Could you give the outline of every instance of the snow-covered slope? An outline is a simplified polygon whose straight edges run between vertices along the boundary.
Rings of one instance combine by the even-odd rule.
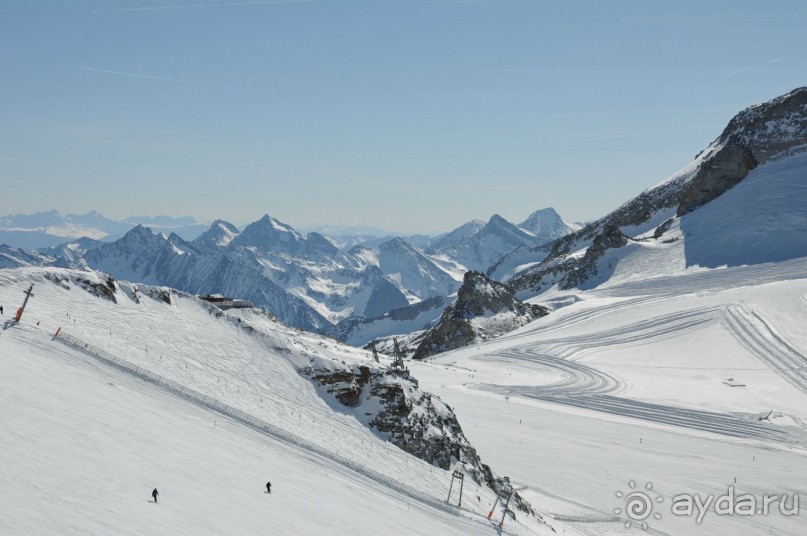
[[[282,326],[265,315],[245,309],[240,317],[229,316],[198,299],[162,288],[111,281],[99,273],[32,268],[0,271],[0,303],[16,305],[31,282],[35,291],[20,324],[6,321],[0,334],[0,419],[4,436],[0,457],[0,474],[4,482],[0,496],[7,510],[0,520],[2,534],[265,534],[268,526],[292,534],[488,534],[492,529],[486,515],[496,497],[486,486],[476,484],[467,473],[461,509],[444,504],[452,473],[424,462],[383,440],[385,434],[366,425],[353,410],[322,397],[321,387],[297,373],[303,369],[348,371],[357,366],[378,369],[369,354]],[[512,534],[551,534],[553,530],[539,519],[516,511],[516,520],[508,519],[504,529]],[[149,504],[150,490],[156,486],[160,492],[160,504]],[[267,479],[273,483],[271,495],[261,492]],[[377,411],[365,403],[364,411]]]
[[[629,255],[635,258],[634,266],[645,266],[632,276],[668,273],[669,267],[654,268],[658,249],[675,251],[677,245],[686,250],[687,259],[671,260],[678,270],[694,266],[716,267],[729,264],[772,261],[804,255],[800,242],[805,224],[797,215],[804,198],[803,182],[805,161],[801,154],[807,146],[807,88],[800,88],[771,101],[751,107],[735,116],[721,135],[688,166],[660,184],[644,192],[612,213],[555,242],[552,251],[542,260],[518,259],[524,266],[513,273],[508,282],[526,295],[544,291],[556,285],[562,289],[591,287],[609,280],[621,258]],[[728,201],[717,202],[747,181],[754,181],[757,185],[743,188]],[[786,246],[780,241],[779,225],[793,246]],[[681,244],[662,246],[672,240],[680,240]],[[740,210],[747,210],[747,216],[741,220]],[[650,250],[647,256],[635,253]],[[504,270],[501,275],[508,276],[511,272]],[[733,210],[731,219],[724,217]]]
[[[443,268],[422,252],[401,238],[395,238],[380,245],[379,262],[379,267],[386,276],[395,282],[411,303],[432,297],[449,295],[455,292],[459,287],[460,283],[456,278],[456,274]]]
[[[455,408],[480,454],[506,472],[535,506],[589,534],[664,534],[672,536],[800,536],[804,530],[804,502],[807,483],[807,361],[807,263],[802,259],[731,267],[719,270],[681,271],[676,275],[609,284],[575,294],[566,306],[503,337],[411,364],[413,374]],[[779,497],[768,515],[717,514],[713,503],[701,517],[674,514],[673,497],[685,495],[713,501],[732,493],[735,498],[750,494],[760,506],[765,495]],[[644,518],[626,516],[627,494],[644,492],[651,498],[653,516]],[[792,510],[794,493],[800,497],[800,515],[782,515],[779,508],[782,495]],[[725,196],[741,192],[745,181]]]

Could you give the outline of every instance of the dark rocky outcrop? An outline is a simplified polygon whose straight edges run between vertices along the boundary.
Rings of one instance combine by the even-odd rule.
[[[413,359],[422,359],[434,354],[468,345],[478,338],[490,338],[498,336],[548,314],[548,309],[541,306],[523,303],[516,298],[513,290],[507,285],[491,280],[481,273],[472,271],[465,274],[463,285],[459,290],[456,302],[445,310],[436,325],[427,331],[422,341],[413,355]],[[501,313],[511,313],[500,317],[494,317]]]
[[[323,391],[364,418],[368,426],[380,436],[410,454],[444,470],[455,468],[461,461],[465,473],[477,484],[488,486],[504,498],[513,490],[508,480],[496,477],[488,465],[482,463],[476,451],[465,436],[453,410],[437,396],[420,390],[416,381],[406,373],[398,373],[376,366],[355,365],[340,370],[302,369],[301,373],[316,383]],[[524,513],[536,515],[531,506],[514,492],[511,504]]]

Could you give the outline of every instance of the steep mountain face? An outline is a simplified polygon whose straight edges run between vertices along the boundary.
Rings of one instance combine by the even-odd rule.
[[[210,228],[190,243],[201,250],[211,250],[225,247],[239,234],[239,230],[232,224],[226,221],[218,219],[213,222]]]
[[[488,277],[497,281],[508,281],[513,275],[539,263],[545,259],[553,249],[555,240],[535,247],[524,246],[520,246],[503,257],[488,269],[486,273]]]
[[[193,293],[219,293],[252,301],[291,325],[319,331],[330,329],[334,323],[349,316],[378,317],[392,309],[410,303],[397,285],[376,266],[372,255],[353,256],[342,251],[326,238],[313,232],[304,237],[289,226],[267,215],[239,233],[232,224],[219,220],[196,240],[188,243],[173,233],[167,238],[139,225],[120,240],[81,253],[89,266],[108,271],[120,278],[171,286]],[[62,263],[69,266],[81,266],[73,255],[82,249],[73,243],[59,254]]]
[[[499,336],[548,314],[549,310],[541,306],[522,303],[508,286],[489,279],[484,274],[477,272],[467,272],[463,284],[459,290],[456,302],[445,310],[436,325],[428,330],[414,354],[413,359],[422,359],[434,354],[468,345],[478,340],[485,340]]]
[[[441,248],[434,247],[428,251],[434,253],[442,253],[459,262],[470,270],[482,271],[486,270],[508,253],[520,246],[535,246],[544,242],[497,215],[493,215],[485,225],[469,236],[467,234],[479,225],[473,221],[452,232],[441,241]],[[454,235],[452,239],[448,239],[450,235]]]
[[[548,242],[566,235],[580,229],[579,225],[566,222],[561,217],[553,208],[549,207],[534,212],[523,222],[518,227],[528,231],[540,239]]]
[[[219,253],[203,253],[191,244],[174,235],[167,238],[154,233],[148,228],[137,226],[120,240],[110,244],[104,244],[86,253],[84,258],[90,267],[112,274],[117,278],[168,286],[194,294],[217,293],[249,300],[258,306],[266,309],[288,324],[312,330],[323,329],[332,324],[302,300],[275,284],[259,271]]]
[[[295,256],[303,256],[305,249],[305,238],[291,227],[265,214],[261,219],[246,226],[242,232],[230,242],[231,247],[253,248],[257,253],[283,253]]]
[[[437,252],[443,250],[460,247],[463,243],[482,230],[487,225],[485,221],[478,219],[474,219],[460,226],[435,240],[429,247],[429,251]]]
[[[702,210],[709,211],[712,202],[731,191],[762,166],[756,176],[773,177],[792,188],[799,188],[795,182],[782,176],[780,168],[783,164],[790,174],[803,174],[792,166],[807,145],[807,88],[800,88],[771,101],[748,108],[733,118],[721,135],[688,166],[661,184],[642,193],[613,212],[575,232],[557,240],[548,256],[542,261],[516,272],[507,282],[525,295],[533,295],[555,285],[562,289],[596,285],[608,280],[624,256],[636,249],[646,250],[651,247],[650,241],[682,240],[681,259],[677,263],[682,269],[699,263],[685,244],[700,241],[704,237],[686,233],[688,216]],[[713,252],[709,255],[709,264],[720,266],[718,251],[730,256],[730,252],[715,239],[711,239]],[[747,233],[745,248],[753,250],[756,246]],[[754,212],[767,210],[763,204],[749,207]],[[771,226],[776,227],[776,214],[771,213]],[[624,255],[614,251],[625,248]]]
[[[411,303],[436,296],[453,294],[459,286],[459,282],[439,266],[431,259],[401,238],[395,238],[380,245],[379,260],[379,268],[390,279],[395,282],[399,289],[406,294]]]

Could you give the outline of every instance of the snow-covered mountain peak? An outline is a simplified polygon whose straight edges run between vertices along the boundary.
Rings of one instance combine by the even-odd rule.
[[[579,229],[580,225],[571,224],[563,220],[554,208],[548,207],[534,212],[524,221],[518,226],[528,231],[537,237],[547,240],[554,240]]]
[[[306,236],[305,243],[305,252],[307,256],[320,258],[338,255],[341,251],[336,245],[323,235],[317,232],[311,232]]]
[[[284,253],[299,255],[304,252],[305,244],[305,238],[290,226],[266,214],[260,219],[246,226],[243,231],[229,243],[233,246],[254,247],[259,251]]]
[[[149,227],[138,224],[123,236],[120,242],[123,244],[133,244],[137,243],[144,244],[161,244],[166,241],[166,237],[161,233],[156,233]]]
[[[231,223],[221,219],[217,219],[212,223],[210,228],[192,242],[199,245],[211,247],[226,247],[239,233],[238,229]]]

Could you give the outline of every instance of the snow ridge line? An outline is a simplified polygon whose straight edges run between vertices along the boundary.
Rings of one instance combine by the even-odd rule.
[[[121,359],[87,342],[60,330],[53,338],[65,345],[78,350],[102,362],[164,389],[171,393],[197,404],[220,413],[271,437],[332,461],[428,506],[456,515],[457,509],[410,486],[351,460],[328,451],[302,438],[259,419],[247,413],[150,371]]]

